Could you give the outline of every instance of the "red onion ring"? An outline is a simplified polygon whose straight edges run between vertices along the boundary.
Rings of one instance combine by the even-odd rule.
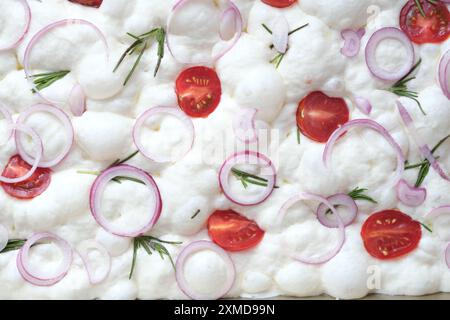
[[[447,50],[447,51],[442,57],[439,64],[438,75],[440,85],[443,92],[445,96],[449,99],[450,99],[450,85],[449,81],[450,75],[450,50]]]
[[[179,289],[190,298],[194,300],[215,300],[220,298],[227,294],[234,284],[236,273],[235,266],[228,253],[220,247],[209,241],[202,240],[193,242],[188,245],[179,253],[176,264],[176,279]],[[219,255],[224,261],[227,267],[227,278],[224,284],[214,284],[217,286],[222,286],[218,288],[217,294],[213,296],[208,296],[196,293],[191,290],[184,275],[184,266],[188,257],[197,252],[201,251],[203,250],[208,250],[213,251]]]
[[[236,33],[237,31],[237,18],[236,11],[232,8],[228,8],[230,9],[225,10],[222,14],[220,22],[220,31],[219,29],[221,39],[225,41],[231,40]]]
[[[61,238],[51,233],[45,232],[47,233],[39,233],[32,236],[27,240],[17,255],[17,268],[22,277],[28,282],[34,285],[41,286],[50,286],[55,284],[64,278],[68,271],[72,262],[72,250],[69,244]],[[53,240],[55,243],[61,250],[63,254],[63,259],[55,275],[50,277],[43,277],[35,272],[29,265],[28,254],[30,249],[34,244],[43,239]]]
[[[263,154],[252,151],[243,151],[231,155],[222,165],[219,172],[219,184],[222,191],[227,199],[236,204],[243,206],[250,206],[257,205],[265,201],[273,192],[276,182],[276,170],[271,160]],[[257,164],[262,166],[266,180],[267,178],[267,186],[264,191],[264,192],[252,199],[246,199],[245,196],[232,194],[228,179],[231,172],[232,168],[239,164]]]
[[[92,186],[90,192],[90,207],[91,213],[98,224],[107,231],[118,236],[127,237],[136,237],[141,235],[150,230],[156,223],[161,215],[162,207],[162,202],[159,190],[157,185],[153,178],[149,174],[142,170],[132,166],[126,165],[121,165],[109,168],[104,171],[97,177]],[[149,188],[153,193],[154,207],[151,211],[148,221],[142,226],[132,231],[126,231],[115,228],[101,213],[101,201],[102,195],[108,182],[118,176],[124,176],[142,180]]]
[[[346,29],[341,32],[341,36],[344,41],[344,45],[341,49],[341,54],[349,58],[354,57],[359,54],[361,43],[361,39],[364,35],[365,34],[365,30],[364,29],[360,29],[356,31],[351,29]]]
[[[366,99],[361,97],[355,97],[355,104],[356,106],[362,113],[369,116],[372,110],[372,106],[370,102]]]
[[[38,166],[43,154],[43,147],[42,142],[38,134],[32,129],[26,126],[24,126],[16,123],[11,125],[14,131],[21,131],[29,135],[35,143],[36,147],[36,154],[32,162],[32,168],[24,175],[20,177],[16,178],[8,178],[0,175],[0,182],[11,184],[22,182],[26,180],[32,176],[38,167]]]
[[[30,115],[37,112],[46,112],[51,114],[57,118],[63,125],[66,132],[67,139],[67,143],[63,149],[54,159],[48,160],[41,160],[39,163],[39,167],[46,168],[54,167],[66,158],[72,147],[74,140],[74,130],[70,119],[66,113],[62,110],[52,105],[40,104],[33,106],[21,113],[17,121],[18,124],[23,124]],[[19,153],[22,158],[28,163],[32,163],[35,159],[27,153],[21,142],[21,135],[16,132],[15,137],[16,146]]]
[[[233,129],[236,136],[239,140],[247,144],[252,143],[258,140],[258,136],[256,130],[255,117],[258,111],[257,109],[253,108],[245,108],[240,111],[233,119]]]
[[[289,29],[289,25],[287,20],[284,15],[280,15],[275,22],[272,28],[272,40],[274,47],[278,52],[282,53],[286,53],[288,47]]]
[[[445,251],[445,260],[448,267],[450,270],[450,242],[447,246],[447,247]]]
[[[171,12],[168,18],[167,24],[166,43],[169,51],[175,60],[180,63],[187,64],[207,64],[214,63],[217,61],[233,48],[240,38],[243,30],[243,21],[242,16],[237,6],[230,0],[223,0],[230,6],[224,11],[231,10],[234,12],[235,20],[235,32],[234,37],[229,40],[230,43],[222,50],[217,54],[213,56],[209,59],[205,61],[188,59],[190,60],[182,59],[176,55],[173,49],[173,45],[171,42],[171,37],[170,32],[173,20],[177,12],[183,8],[183,6],[191,0],[179,0],[173,7]],[[221,23],[222,19],[218,22]],[[207,0],[212,1],[214,0]]]
[[[423,156],[428,160],[432,168],[445,180],[450,181],[450,177],[446,174],[435,157],[434,157],[430,148],[427,144],[423,142],[421,138],[420,138],[414,125],[413,120],[410,114],[407,110],[401,103],[400,101],[397,101],[397,106],[401,117],[404,123],[406,128],[411,136],[418,147]]]
[[[32,50],[36,44],[43,37],[48,33],[54,29],[70,25],[84,25],[89,27],[93,29],[98,35],[100,39],[104,45],[107,53],[107,57],[109,57],[109,50],[106,38],[102,32],[97,26],[90,22],[82,19],[65,19],[50,24],[45,27],[36,33],[29,42],[24,54],[24,58],[23,62],[24,66],[24,70],[29,83],[38,96],[46,102],[53,105],[55,103],[44,97],[44,96],[37,88],[33,81],[33,78],[30,71],[30,57]]]
[[[78,84],[76,84],[72,89],[68,101],[69,107],[71,111],[74,116],[79,117],[83,115],[86,110],[86,96],[82,87]]]
[[[412,207],[416,207],[419,206],[425,202],[427,195],[427,190],[424,188],[417,188],[408,184],[404,179],[401,179],[396,187],[397,197],[399,201],[405,205]]]
[[[185,113],[174,107],[165,107],[160,106],[149,109],[139,116],[136,121],[132,131],[133,139],[134,143],[141,153],[147,158],[153,161],[162,163],[167,162],[174,162],[185,156],[192,148],[194,143],[195,137],[195,131],[194,126],[192,121]],[[172,157],[166,157],[155,154],[151,154],[150,152],[146,151],[140,139],[139,135],[143,126],[145,122],[148,118],[160,114],[167,114],[173,116],[182,122],[188,130],[189,137],[190,143],[185,151],[176,159],[172,159]]]
[[[367,44],[365,52],[366,62],[367,66],[372,74],[378,79],[388,81],[397,81],[407,74],[412,68],[414,64],[415,58],[414,48],[408,36],[402,30],[392,27],[387,27],[385,28],[381,28],[372,35]],[[395,39],[402,43],[407,51],[407,57],[405,60],[405,64],[397,71],[388,71],[379,66],[376,60],[376,50],[380,42],[387,39]]]
[[[9,239],[9,233],[5,226],[1,224],[0,225],[0,252],[7,246]]]
[[[108,276],[110,272],[111,268],[111,257],[109,253],[104,246],[96,241],[92,240],[88,240],[83,242],[78,246],[77,251],[79,255],[82,260],[87,272],[90,283],[94,285],[103,282]],[[97,274],[96,273],[91,263],[88,255],[90,250],[96,250],[101,254],[104,259],[107,266],[103,273]]]
[[[0,46],[0,52],[14,49],[19,45],[21,44],[28,32],[30,27],[32,15],[31,14],[31,10],[27,1],[25,0],[17,0],[23,5],[25,16],[25,24],[18,38],[13,44],[9,45]]]
[[[291,198],[281,207],[278,217],[278,221],[280,221],[286,216],[287,210],[299,201],[312,200],[321,202],[331,210],[337,219],[339,238],[337,245],[330,252],[323,255],[317,258],[306,257],[302,257],[295,253],[292,257],[296,260],[303,263],[308,264],[314,264],[312,265],[322,264],[329,261],[339,253],[343,246],[345,242],[345,229],[344,222],[335,208],[327,199],[321,196],[309,193],[303,192],[298,195]]]
[[[398,144],[385,128],[381,125],[374,121],[369,119],[355,119],[357,120],[352,120],[343,125],[334,132],[330,137],[325,147],[323,154],[323,161],[326,167],[327,167],[331,159],[331,155],[333,148],[337,141],[341,136],[352,128],[361,127],[369,128],[379,133],[393,148],[396,153],[397,159],[397,166],[395,174],[393,178],[396,184],[401,177],[404,170],[405,164],[404,166],[405,158],[401,148]]]
[[[353,223],[357,216],[358,212],[358,207],[355,201],[349,196],[346,194],[341,193],[330,196],[326,199],[331,205],[335,206],[343,206],[348,208],[349,214],[345,216],[341,217],[345,227],[346,227]],[[331,220],[327,214],[328,208],[323,202],[318,207],[316,214],[319,221],[323,226],[330,228],[339,228],[338,220]]]

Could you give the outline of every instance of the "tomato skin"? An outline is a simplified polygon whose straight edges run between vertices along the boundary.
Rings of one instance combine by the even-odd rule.
[[[201,66],[197,66],[186,69],[180,73],[176,81],[176,86],[175,90],[177,95],[179,107],[188,115],[192,117],[199,117],[206,118],[216,109],[220,102],[222,92],[220,79],[214,69]]]
[[[232,210],[224,210],[226,211],[216,210],[208,219],[207,226],[209,235],[212,241],[214,242],[225,250],[234,252],[247,250],[253,248],[261,242],[265,233],[255,222],[246,218]]]
[[[439,2],[435,4],[431,4],[429,1],[421,0],[420,1],[426,17],[422,16],[414,0],[409,0],[402,9],[400,15],[400,27],[414,43],[420,44],[429,43],[439,43],[445,41],[450,36],[450,13],[445,3]]]
[[[278,8],[283,8],[291,6],[291,5],[297,1],[298,0],[262,0],[262,2],[270,6]]]
[[[98,8],[100,7],[103,1],[104,0],[68,0],[71,2],[77,3],[81,5],[93,7]]]
[[[420,223],[414,220],[409,216],[397,210],[386,210],[372,214],[365,222],[361,230],[361,235],[366,249],[369,254],[374,257],[383,260],[394,259],[405,255],[416,249],[420,241],[422,233]]]
[[[1,182],[1,186],[6,193],[15,198],[25,200],[35,198],[44,192],[50,184],[52,171],[47,168],[37,168],[31,177],[24,181],[12,184]],[[24,175],[30,170],[32,166],[25,162],[19,155],[12,156],[2,173],[2,176],[9,178],[16,178]]]
[[[310,139],[320,143],[324,143],[327,142],[332,133],[342,125],[349,121],[350,114],[345,100],[341,98],[329,97],[320,91],[316,91],[309,94],[300,101],[297,111],[296,119],[299,130]]]

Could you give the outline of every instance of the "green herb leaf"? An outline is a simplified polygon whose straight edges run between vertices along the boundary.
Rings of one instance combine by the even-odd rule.
[[[157,56],[158,58],[154,72],[155,78],[160,67],[165,51],[164,47],[166,34],[164,28],[156,28],[146,33],[137,36],[130,33],[126,34],[135,40],[124,52],[119,59],[113,71],[116,72],[126,57],[131,55],[139,51],[139,53],[134,63],[132,68],[126,78],[123,85],[126,86],[129,81],[133,75],[139,64],[145,52],[149,46],[151,40],[157,41],[158,45]]]
[[[297,127],[297,133],[296,131],[297,135],[297,142],[300,146],[301,140],[301,136],[300,131]]]
[[[71,71],[64,70],[62,71],[58,71],[54,72],[44,73],[32,75],[30,77],[34,79],[33,82],[38,92],[50,86],[57,81],[65,77]],[[36,93],[36,89],[32,89],[32,93]]]
[[[418,99],[418,93],[414,91],[409,90],[407,86],[408,83],[416,78],[415,76],[411,78],[411,74],[418,68],[422,61],[422,59],[419,59],[419,60],[413,67],[404,77],[399,80],[390,88],[386,89],[386,90],[391,92],[397,95],[397,96],[401,96],[406,97],[415,101],[419,107],[423,115],[427,115],[426,114],[419,100]]]
[[[175,270],[175,265],[171,256],[164,244],[179,245],[183,243],[181,242],[171,241],[167,241],[159,239],[155,237],[149,236],[141,236],[133,239],[133,254],[131,268],[129,275],[129,279],[131,279],[136,265],[137,255],[138,250],[142,247],[148,255],[152,255],[153,252],[157,252],[160,256],[163,260],[165,255],[168,257],[171,263],[174,270]]]
[[[18,250],[25,244],[26,240],[22,239],[10,239],[7,244],[5,248],[1,251],[0,250],[0,254],[3,253],[5,253],[11,251]]]
[[[270,63],[275,64],[275,66],[277,69],[280,65],[288,49],[284,53],[278,52],[275,56],[270,62]],[[289,32],[288,35],[289,36],[308,26],[310,24],[308,23],[307,23]],[[274,33],[272,31],[266,24],[262,23],[262,27],[270,34]],[[272,49],[274,48],[273,44],[269,47]]]
[[[428,231],[431,233],[433,232],[431,228],[425,224],[421,222],[418,223]]]
[[[194,213],[195,214],[191,216],[191,219],[193,219],[197,217],[197,215],[202,211],[199,209]]]
[[[424,181],[430,170],[430,166],[431,166],[428,160],[424,158],[424,160],[418,163],[414,164],[409,164],[406,160],[405,165],[405,170],[416,169],[414,168],[419,168],[418,176],[415,183],[415,187],[420,187]],[[448,135],[443,138],[432,148],[431,152],[434,156],[435,152],[450,138],[450,135]],[[437,156],[434,158],[438,159],[441,157]]]

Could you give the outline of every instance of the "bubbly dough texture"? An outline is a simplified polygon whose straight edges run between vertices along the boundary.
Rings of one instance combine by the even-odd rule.
[[[381,27],[396,26],[403,1],[369,0],[303,0],[281,11],[256,0],[235,0],[244,18],[245,31],[235,47],[213,65],[222,83],[222,98],[217,110],[206,119],[193,119],[196,135],[193,149],[177,163],[154,163],[139,154],[128,163],[151,173],[160,189],[163,203],[161,218],[148,234],[184,244],[166,246],[174,260],[184,246],[195,240],[209,240],[206,228],[207,217],[217,209],[232,209],[255,221],[266,233],[261,243],[251,250],[229,254],[236,267],[236,281],[226,297],[272,297],[280,295],[302,297],[325,294],[344,299],[360,298],[372,293],[395,295],[418,295],[450,291],[450,271],[441,256],[449,238],[450,219],[441,219],[433,234],[424,230],[419,247],[407,256],[386,262],[372,258],[364,248],[360,234],[361,225],[371,213],[397,207],[419,221],[433,208],[450,203],[450,185],[431,170],[423,185],[428,189],[428,199],[418,208],[409,208],[398,202],[393,186],[386,184],[396,165],[396,159],[391,147],[377,134],[370,131],[355,130],[347,134],[335,148],[332,173],[321,166],[323,146],[302,136],[301,143],[297,143],[295,118],[298,102],[309,92],[320,90],[330,95],[344,97],[349,105],[351,119],[366,118],[352,103],[353,96],[363,96],[373,104],[372,119],[386,127],[401,146],[408,160],[415,162],[421,159],[420,153],[403,128],[395,106],[396,96],[384,90],[387,85],[373,78],[366,66],[363,49],[370,35]],[[75,142],[69,156],[53,170],[51,186],[40,196],[28,201],[13,199],[0,188],[0,222],[8,229],[11,238],[26,238],[37,232],[53,232],[68,241],[74,248],[86,240],[97,240],[111,253],[112,265],[108,278],[100,284],[91,285],[80,258],[76,255],[67,276],[52,287],[36,287],[23,280],[16,268],[16,251],[0,254],[0,299],[32,298],[37,299],[187,299],[177,285],[174,271],[169,260],[139,249],[133,278],[128,279],[133,253],[132,239],[116,237],[102,229],[92,217],[89,207],[89,191],[95,176],[78,174],[76,170],[100,170],[118,158],[123,158],[135,151],[131,133],[135,119],[144,111],[155,106],[177,106],[174,84],[176,77],[186,66],[177,62],[167,50],[158,74],[153,77],[157,48],[155,43],[148,49],[132,79],[126,87],[121,86],[134,59],[127,59],[116,73],[112,73],[113,65],[131,42],[125,33],[141,34],[165,24],[175,0],[105,0],[99,9],[81,6],[65,0],[30,1],[33,18],[29,33],[18,49],[0,53],[0,102],[10,108],[14,116],[42,100],[31,93],[21,66],[26,45],[36,32],[51,22],[71,18],[85,19],[97,25],[105,35],[109,46],[109,60],[105,60],[105,48],[89,30],[72,28],[49,34],[35,51],[34,68],[46,70],[71,69],[71,74],[44,91],[70,115],[65,99],[76,81],[81,84],[87,95],[87,112],[80,117],[71,117],[75,132]],[[277,188],[265,203],[251,207],[241,207],[228,201],[221,192],[218,183],[218,171],[227,154],[216,155],[215,147],[221,148],[218,137],[227,137],[225,149],[235,144],[232,128],[233,118],[240,108],[257,108],[258,127],[271,128],[269,155],[277,167]],[[337,233],[318,224],[311,203],[292,208],[280,227],[277,223],[277,213],[286,200],[302,191],[314,192],[325,196],[341,192],[346,193],[358,186],[366,188],[378,203],[358,202],[360,211],[355,223],[346,229],[346,241],[338,256],[323,265],[311,266],[292,260],[291,255],[294,250],[308,254],[325,251],[334,245]],[[415,46],[416,54],[424,60],[417,78],[409,84],[419,95],[428,116],[422,116],[416,105],[408,99],[401,99],[413,115],[420,135],[431,146],[449,133],[450,102],[443,94],[434,75],[440,57],[450,46],[448,40],[440,44]],[[220,257],[209,251],[192,255],[185,267],[186,278],[192,287],[204,293],[214,292],[216,283],[223,281],[226,271]],[[129,182],[109,187],[103,199],[109,215],[114,216],[116,210],[138,212],[145,209],[148,194]],[[292,29],[309,22],[308,27],[289,37],[289,49],[278,69],[270,62],[275,52],[270,49],[271,37],[260,24],[272,25],[279,15],[284,15]],[[12,15],[21,17],[21,8],[11,0],[0,0],[0,41],[10,41],[9,36],[24,27],[22,19],[7,19]],[[164,138],[157,134],[151,144],[152,150],[164,150],[181,142],[186,135],[184,126],[162,121],[161,128]],[[340,32],[344,28],[366,28],[359,56],[349,59],[339,53],[343,43]],[[49,149],[48,154],[56,153],[64,137],[59,136],[58,124],[36,117],[35,124]],[[32,251],[35,264],[46,261],[51,265],[60,257],[43,244],[42,249]],[[440,161],[446,170],[450,170],[450,142],[439,148]],[[0,145],[0,162],[3,166],[15,152],[14,144]],[[380,53],[382,62],[395,65],[402,57]],[[183,55],[195,55],[196,46],[191,43],[183,48]],[[196,34],[208,34],[216,25],[213,20]],[[369,286],[374,273],[380,276],[380,286]],[[381,10],[375,18],[367,9],[374,5]],[[396,44],[385,43],[383,50],[395,52]],[[416,173],[408,171],[404,177],[412,183]],[[207,19],[207,15],[194,14],[196,20]],[[204,38],[201,46],[207,46],[211,40]],[[195,0],[201,11],[203,0]],[[194,11],[185,13],[188,22]],[[198,209],[200,214],[190,219]]]

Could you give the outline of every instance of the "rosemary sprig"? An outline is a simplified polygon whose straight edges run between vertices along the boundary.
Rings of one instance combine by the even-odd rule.
[[[300,146],[301,140],[301,136],[300,129],[297,128],[297,133],[296,131],[297,137],[297,142]]]
[[[199,209],[194,213],[195,214],[191,216],[191,219],[193,219],[197,217],[197,215],[202,211]]]
[[[431,228],[424,223],[423,223],[419,221],[419,224],[423,227],[428,231],[431,233],[433,232]]]
[[[121,182],[125,180],[130,181],[146,185],[144,184],[146,183],[141,180],[132,177],[122,176],[117,176],[112,179],[112,181],[119,183],[123,183]],[[109,168],[123,164],[131,159],[136,156],[139,152],[140,151],[135,151],[135,152],[123,159],[124,160],[118,159],[116,160],[111,164],[106,168]],[[77,173],[81,174],[100,175],[103,171],[87,170],[78,170]]]
[[[25,244],[26,240],[22,239],[10,239],[7,244],[6,246],[0,253],[5,253],[11,251],[18,250]]]
[[[149,46],[149,41],[154,40],[158,43],[158,47],[157,54],[158,58],[154,73],[155,78],[160,66],[162,60],[164,56],[164,51],[165,36],[166,36],[164,28],[160,27],[161,28],[156,28],[146,33],[137,36],[131,33],[127,33],[127,35],[134,39],[134,42],[127,48],[119,59],[113,71],[116,72],[126,57],[138,52],[139,53],[131,70],[127,76],[125,80],[123,85],[126,86],[129,81],[137,68],[145,52]]]
[[[32,89],[32,92],[35,93],[50,86],[57,81],[65,77],[71,71],[65,70],[61,71],[52,72],[46,73],[42,73],[29,76],[34,79],[33,82],[36,88],[37,89]]]
[[[420,12],[423,17],[426,17],[426,15],[424,11],[421,2],[420,4],[420,0],[415,0],[416,5],[418,8]],[[432,4],[437,4],[437,0],[428,0],[426,1]]]
[[[422,59],[419,59],[419,60],[413,67],[404,77],[399,80],[391,87],[385,90],[392,92],[398,96],[401,96],[406,97],[415,101],[419,107],[423,115],[427,115],[426,114],[419,100],[418,101],[418,96],[419,96],[417,92],[409,90],[407,86],[408,83],[416,78],[415,76],[411,76],[414,71],[418,68],[422,61]]]
[[[231,171],[234,176],[239,180],[240,180],[244,187],[245,188],[247,188],[249,184],[253,184],[255,185],[267,187],[268,185],[268,180],[252,174],[233,168],[232,167]]]
[[[169,241],[165,241],[151,236],[141,236],[133,239],[133,255],[130,273],[129,274],[129,279],[131,279],[136,265],[137,254],[138,250],[142,247],[146,251],[148,255],[152,255],[156,251],[164,261],[164,256],[168,257],[171,263],[174,270],[175,270],[175,265],[171,256],[164,244],[180,245],[182,242]]]
[[[419,163],[413,164],[409,164],[407,161],[405,164],[405,170],[416,169],[414,168],[419,168],[418,176],[416,180],[415,185],[416,188],[421,186],[429,172],[431,164],[430,163],[427,159],[425,159]],[[443,138],[435,145],[431,151],[432,155],[442,146],[442,144],[450,138],[450,134]],[[437,156],[436,159],[439,159],[439,156]]]
[[[269,62],[275,64],[275,67],[278,68],[282,61],[288,49],[284,53],[278,52],[272,60]],[[288,36],[289,36],[308,26],[310,24],[308,23],[289,31]],[[269,34],[273,34],[272,30],[265,24],[263,22],[262,26]],[[274,47],[273,43],[270,47],[272,50]]]
[[[376,203],[378,202],[371,197],[365,194],[365,193],[369,189],[356,187],[356,188],[349,192],[348,195],[354,200],[359,200],[366,201],[370,202],[374,204],[378,204]],[[332,212],[329,208],[326,212],[326,214],[332,214]],[[335,206],[335,208],[338,208],[340,206]]]

